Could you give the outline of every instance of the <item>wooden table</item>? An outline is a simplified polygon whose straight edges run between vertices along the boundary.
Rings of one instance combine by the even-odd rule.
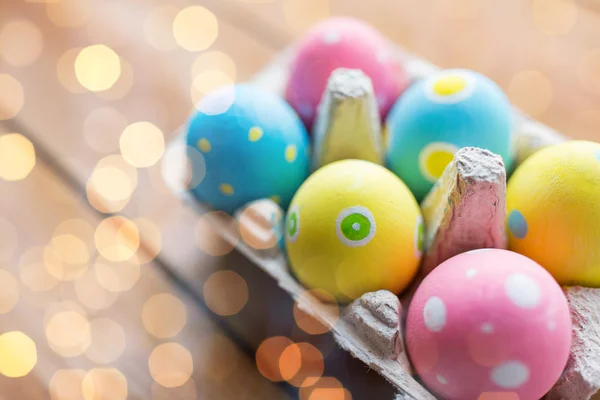
[[[433,0],[427,3],[404,0],[205,0],[141,1],[75,0],[37,1],[7,0],[0,5],[0,134],[19,133],[3,155],[16,154],[10,162],[0,160],[0,176],[17,180],[0,179],[0,307],[0,332],[20,331],[35,341],[38,361],[30,374],[20,378],[0,377],[0,399],[271,399],[289,397],[285,389],[266,380],[257,370],[253,354],[259,343],[235,335],[244,329],[237,318],[248,301],[262,296],[253,285],[252,266],[220,241],[201,218],[182,205],[161,177],[161,162],[152,163],[150,152],[160,152],[160,143],[149,146],[137,165],[153,164],[136,169],[119,157],[119,139],[126,126],[141,121],[151,122],[169,141],[189,114],[198,95],[216,83],[247,80],[317,20],[334,14],[362,17],[399,44],[441,66],[473,68],[490,76],[504,88],[513,102],[552,127],[576,138],[600,140],[600,5],[596,1],[520,0]],[[84,57],[74,62],[81,49],[98,43],[110,47],[120,58],[120,72],[115,73],[110,51],[95,46],[96,61],[86,66]],[[173,22],[178,12],[192,5],[196,23],[186,24],[185,12]],[[35,147],[35,165],[29,174],[27,162],[33,160],[23,137]],[[232,264],[245,266],[246,275],[228,272]],[[90,87],[113,86],[97,94],[85,88]]]

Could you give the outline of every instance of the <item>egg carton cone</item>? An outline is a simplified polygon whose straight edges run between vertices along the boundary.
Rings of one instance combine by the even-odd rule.
[[[504,229],[506,182],[506,174],[500,157],[488,151],[475,148],[465,148],[458,151],[438,182],[421,205],[426,227],[422,270],[411,287],[400,297],[384,290],[365,294],[339,311],[338,306],[321,301],[300,284],[291,273],[280,245],[285,211],[269,199],[256,200],[235,213],[238,224],[233,226],[228,219],[211,214],[212,222],[225,239],[236,245],[237,249],[265,273],[296,302],[299,308],[329,328],[338,346],[384,377],[397,393],[396,400],[418,400],[437,399],[419,381],[411,367],[403,345],[403,323],[404,313],[414,289],[425,275],[441,262],[459,253],[480,248],[506,248],[507,241]],[[590,399],[600,388],[600,289],[572,287],[564,289],[570,306],[573,320],[573,344],[567,366],[557,383],[546,396],[546,400],[567,399]],[[348,77],[348,71],[338,71],[323,97],[317,119],[317,138],[330,134],[340,123],[335,115],[346,113],[344,107],[363,111],[364,133],[369,134],[380,129],[375,123],[368,125],[372,90],[358,74]],[[528,117],[514,107],[515,135],[513,143],[517,166],[537,150],[570,139],[564,135]],[[288,76],[288,68],[296,47],[290,46],[253,78],[255,84],[282,96]],[[211,210],[185,189],[189,178],[189,167],[182,158],[178,167],[168,169],[166,179],[182,200],[197,212],[203,214]],[[435,66],[392,44],[395,61],[402,64],[411,82],[424,78],[440,69]],[[169,146],[185,148],[184,129]],[[509,399],[498,394],[490,394],[489,398],[482,396],[482,400]],[[237,229],[243,232],[243,240],[239,240]],[[333,93],[339,86],[342,81],[340,93]]]

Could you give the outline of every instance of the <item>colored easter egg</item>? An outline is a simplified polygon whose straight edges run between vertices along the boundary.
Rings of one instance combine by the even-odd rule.
[[[386,40],[377,30],[362,21],[345,17],[335,17],[323,21],[314,26],[300,41],[294,58],[291,63],[290,74],[286,90],[286,98],[298,113],[308,127],[312,126],[318,106],[331,73],[338,68],[360,69],[371,79],[382,119],[386,115],[394,102],[407,85],[406,75],[399,63],[393,60],[393,56]]]
[[[362,160],[342,160],[326,165],[311,175],[299,189],[292,201],[286,217],[285,232],[285,241],[291,268],[300,282],[311,289],[321,289],[343,302],[354,299],[367,292],[386,289],[399,294],[410,282],[418,269],[422,248],[423,226],[420,210],[416,201],[402,181],[382,166]]]
[[[564,285],[578,284],[583,286],[600,287],[600,144],[586,141],[569,141],[542,149],[529,157],[515,171],[507,185],[507,218],[506,222],[510,249],[530,257],[548,270],[558,282]]]
[[[387,145],[386,160],[388,167],[405,182],[419,200],[423,198],[442,174],[445,168],[459,148],[470,146],[486,149],[502,156],[506,167],[510,169],[513,162],[512,139],[512,115],[510,103],[499,87],[487,77],[473,71],[453,69],[442,71],[415,83],[400,97],[390,112],[387,119]]]
[[[263,198],[271,198],[285,208],[300,185],[309,174],[309,142],[307,133],[302,123],[291,107],[282,99],[274,94],[249,84],[241,84],[231,88],[220,89],[205,97],[190,121],[187,130],[187,145],[203,158],[202,168],[192,168],[192,174],[204,175],[197,179],[192,178],[193,183],[200,182],[192,188],[193,194],[202,202],[208,203],[211,207],[230,213],[251,201]],[[228,102],[227,107],[221,107],[224,101]]]
[[[427,387],[445,400],[472,400],[498,398],[529,400],[539,400],[558,380],[567,362],[571,345],[571,320],[567,300],[561,288],[547,271],[527,257],[507,250],[483,249],[460,254],[442,263],[427,276],[417,290],[409,307],[406,325],[406,340],[408,353],[417,373]]]

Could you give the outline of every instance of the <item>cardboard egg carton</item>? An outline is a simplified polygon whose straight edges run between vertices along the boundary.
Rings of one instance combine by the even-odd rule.
[[[397,399],[435,399],[436,397],[423,387],[413,373],[403,346],[403,316],[412,294],[425,275],[443,261],[459,253],[479,248],[506,248],[507,242],[504,226],[506,211],[506,173],[500,157],[488,151],[475,148],[464,148],[459,150],[439,181],[421,204],[426,227],[425,246],[422,267],[413,285],[400,297],[384,290],[366,294],[343,308],[338,319],[338,306],[324,303],[313,296],[291,274],[285,257],[277,243],[282,230],[272,222],[284,220],[283,211],[270,200],[257,200],[236,213],[240,227],[234,227],[227,221],[214,217],[213,222],[225,238],[235,244],[238,250],[275,281],[297,304],[299,308],[329,327],[338,345],[384,377],[397,391]],[[589,399],[600,387],[600,290],[575,287],[565,289],[573,317],[573,345],[567,367],[555,387],[546,395],[545,399]],[[514,142],[517,165],[538,149],[566,140],[567,137],[525,116],[514,108],[517,135]],[[294,48],[290,47],[254,78],[256,84],[281,95],[286,84],[288,67]],[[394,56],[403,64],[411,82],[423,78],[439,69],[433,65],[398,48]],[[324,116],[320,130],[327,131],[335,128],[343,109],[333,109],[341,103],[327,92],[324,97],[329,105],[318,112]],[[370,93],[358,90],[349,110],[364,112],[365,118],[369,119]],[[181,195],[188,204],[200,213],[205,213],[209,209],[184,190]],[[363,121],[366,135],[378,130],[378,122]],[[185,182],[185,168],[181,168],[178,176],[171,177],[174,181]],[[230,229],[246,230],[245,241],[238,241],[239,236]]]

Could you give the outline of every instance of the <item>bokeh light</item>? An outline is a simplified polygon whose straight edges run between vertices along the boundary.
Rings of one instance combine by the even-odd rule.
[[[17,181],[26,178],[35,166],[36,160],[35,150],[33,145],[27,138],[20,134],[16,133],[11,133],[0,136],[0,178],[9,181]],[[1,81],[0,87],[2,87]]]
[[[107,213],[112,213],[120,211],[127,205],[138,183],[138,176],[137,169],[130,164],[119,155],[109,155],[100,160],[96,165],[86,185],[86,192],[89,203],[100,212]]]
[[[89,346],[91,342],[91,327],[85,315],[80,312],[73,310],[65,310],[54,313],[48,320],[45,327],[45,331],[49,346],[58,354],[64,357],[74,357],[83,354]]]
[[[111,261],[98,256],[94,264],[94,272],[97,280],[100,285],[107,290],[113,292],[124,292],[129,290],[136,284],[140,277],[141,271],[140,265],[135,254],[130,259],[123,261]]]
[[[28,20],[22,19],[17,19],[7,22],[0,31],[0,56],[6,63],[16,67],[21,67],[29,65],[36,61],[42,52],[43,44],[43,37],[41,31],[35,24]]]
[[[299,395],[299,400],[352,400],[352,396],[348,390],[344,388],[340,381],[332,377],[321,377],[314,385],[300,388]]]
[[[10,260],[13,256],[17,248],[19,243],[17,230],[11,222],[6,218],[0,216],[0,262],[6,262]]]
[[[117,262],[129,260],[136,252],[140,244],[139,231],[135,224],[127,218],[120,216],[114,216],[104,219],[98,226],[95,233],[95,241],[96,247],[101,255],[109,261]]]
[[[149,358],[149,367],[150,373],[155,382],[167,388],[176,387],[184,385],[192,375],[194,366],[192,357],[189,351],[179,343],[164,343],[156,347],[152,352]]]
[[[124,352],[126,345],[126,338],[125,333],[120,324],[109,318],[98,318],[90,321],[91,339],[91,344],[85,351],[86,357],[91,361],[97,364],[109,364],[115,362]]]
[[[198,348],[202,349],[200,354],[196,357],[196,362],[200,369],[201,374],[205,377],[213,381],[225,381],[235,373],[239,362],[239,350],[233,342],[224,335],[217,333],[203,336],[199,340]]]
[[[126,160],[132,165],[138,168],[143,168],[153,166],[160,158],[164,151],[164,137],[162,131],[152,123],[145,121],[132,123],[124,130],[120,138],[120,148],[122,156]]]
[[[228,270],[214,272],[205,282],[203,288],[203,296],[207,306],[215,313],[222,316],[230,316],[239,313],[244,307],[248,301],[248,288],[245,279],[235,272]]]
[[[86,307],[91,310],[99,310],[106,309],[112,306],[119,296],[119,293],[110,291],[103,287],[99,282],[94,271],[89,268],[82,276],[75,281],[74,286],[75,292],[79,301]]]
[[[324,371],[324,361],[323,356],[319,349],[308,343],[296,343],[288,346],[282,353],[279,360],[280,373],[284,380],[296,387],[301,387],[312,386],[322,375]]]
[[[297,301],[295,302],[293,312],[295,321],[299,328],[308,333],[314,335],[318,335],[326,333],[330,331],[330,327],[304,311],[300,308],[299,303],[308,302],[318,299],[328,305],[329,309],[329,314],[333,324],[336,322],[339,317],[339,308],[334,297],[330,294],[322,290],[317,289],[302,293]]]
[[[121,72],[116,82],[108,89],[104,91],[99,91],[95,92],[97,96],[104,100],[116,100],[124,98],[128,94],[132,88],[134,83],[134,72],[133,68],[130,63],[125,60],[121,58],[120,60]]]
[[[212,70],[220,71],[229,77],[232,82],[236,80],[236,65],[230,56],[221,51],[214,50],[212,51],[207,51],[200,54],[193,63],[191,69],[191,79],[195,79],[199,75],[207,71]]]
[[[0,335],[0,366],[0,374],[10,378],[17,378],[25,376],[34,368],[37,363],[37,350],[35,342],[28,336],[24,333],[19,331],[10,331]]]
[[[110,153],[119,150],[119,137],[127,125],[127,119],[123,114],[114,108],[107,106],[103,106],[95,109],[88,114],[83,126],[83,131],[86,142],[91,148],[100,153]]]
[[[172,191],[176,193],[180,193],[197,186],[204,179],[206,171],[205,159],[201,152],[195,148],[187,145],[181,142],[177,142],[169,145],[166,150],[162,159],[161,168],[161,173],[163,180]]]
[[[260,207],[248,206],[242,212],[238,218],[239,222],[239,228],[240,236],[248,246],[258,250],[269,249],[275,247],[281,237],[278,227],[273,227],[273,221],[281,221],[283,216],[281,210],[275,206],[269,206],[268,211],[262,212],[263,206],[266,211],[266,206],[262,205]]]
[[[215,69],[210,69],[202,72],[195,76],[190,89],[192,103],[196,105],[197,109],[208,114],[219,114],[224,112],[232,105],[235,100],[234,82],[232,78],[222,71]],[[219,97],[220,101],[216,111],[207,110],[206,103],[201,101],[208,95],[216,91],[217,89],[221,89],[222,96]]]
[[[84,400],[126,400],[128,395],[128,386],[126,378],[118,369],[112,368],[94,368],[88,372],[82,382],[82,387]]]
[[[232,217],[225,213],[220,211],[214,211],[202,215],[198,220],[195,227],[195,236],[198,247],[207,254],[214,256],[222,256],[228,254],[233,250],[239,239],[239,230],[237,222]],[[225,239],[216,224],[220,224],[225,227],[231,234],[229,240]]]
[[[18,283],[16,279],[7,271],[3,269],[0,269],[0,314],[5,314],[9,312],[14,308],[17,303],[19,299],[19,294]]]
[[[82,49],[76,57],[74,66],[75,70],[75,74],[80,84],[88,90],[96,92],[108,90],[116,83],[121,74],[121,62],[118,54],[112,49],[105,45],[99,44],[97,45],[92,45]]]
[[[52,250],[64,263],[72,265],[84,264],[89,261],[90,257],[86,243],[80,238],[78,236],[71,233],[65,233],[54,236],[51,241],[50,244]]]
[[[206,49],[212,45],[218,36],[218,20],[212,12],[201,6],[191,6],[181,10],[176,16],[173,22],[173,35],[178,45],[188,51],[201,51]]]
[[[266,378],[274,382],[279,382],[284,381],[280,368],[280,360],[281,356],[286,349],[294,343],[289,338],[281,336],[276,336],[265,339],[259,346],[256,352],[255,358],[257,367],[260,373]]]
[[[60,1],[46,1],[46,12],[51,22],[60,27],[71,28],[82,26],[88,21],[92,10],[92,4],[91,0],[62,0]]]
[[[85,88],[81,85],[78,80],[75,73],[75,62],[82,49],[83,48],[73,48],[65,51],[58,60],[56,68],[57,76],[59,81],[64,88],[70,92],[75,94],[87,92]]]
[[[141,264],[146,264],[151,262],[160,252],[162,248],[162,236],[160,228],[152,221],[146,218],[136,218],[131,221],[138,227],[139,232],[141,232],[143,236],[144,245],[143,249],[139,247],[136,257],[140,265]]]
[[[177,44],[173,35],[173,21],[179,12],[178,8],[172,5],[163,5],[155,8],[149,12],[144,21],[143,30],[144,36],[150,45],[159,50],[172,50],[176,48]]]
[[[169,293],[161,293],[151,296],[145,303],[142,309],[142,318],[143,324],[147,332],[158,338],[171,338],[179,334],[186,324],[187,320],[187,314],[185,305],[180,299]]]
[[[83,400],[82,384],[87,372],[81,369],[58,369],[53,375],[49,383],[49,391],[51,400]]]
[[[174,399],[183,400],[195,400],[199,399],[194,381],[190,379],[183,385],[178,387],[172,388],[166,388],[160,385],[155,382],[152,385],[151,392],[152,400],[170,400]]]
[[[0,86],[3,90],[0,90],[0,121],[14,118],[21,110],[24,104],[24,92],[22,84],[12,76],[8,74],[0,74]]]
[[[59,269],[61,261],[51,252],[47,252],[44,246],[28,248],[22,255],[19,261],[19,275],[23,284],[30,289],[36,292],[44,292],[53,289],[59,282],[57,278],[51,275],[48,271]]]
[[[592,93],[600,95],[600,48],[596,48],[588,51],[583,56],[578,66],[577,73],[580,85]]]
[[[317,22],[330,16],[330,9],[328,1],[318,0],[283,0],[283,10],[285,22],[294,30],[299,33],[302,33]]]
[[[517,107],[530,116],[538,116],[544,113],[549,107],[553,100],[553,89],[549,79],[540,72],[535,70],[528,70],[520,72],[513,77],[507,89],[507,94],[511,102]]]
[[[574,27],[578,14],[578,7],[573,0],[534,0],[532,6],[532,12],[534,25],[539,30],[549,35],[559,35],[568,33]]]

